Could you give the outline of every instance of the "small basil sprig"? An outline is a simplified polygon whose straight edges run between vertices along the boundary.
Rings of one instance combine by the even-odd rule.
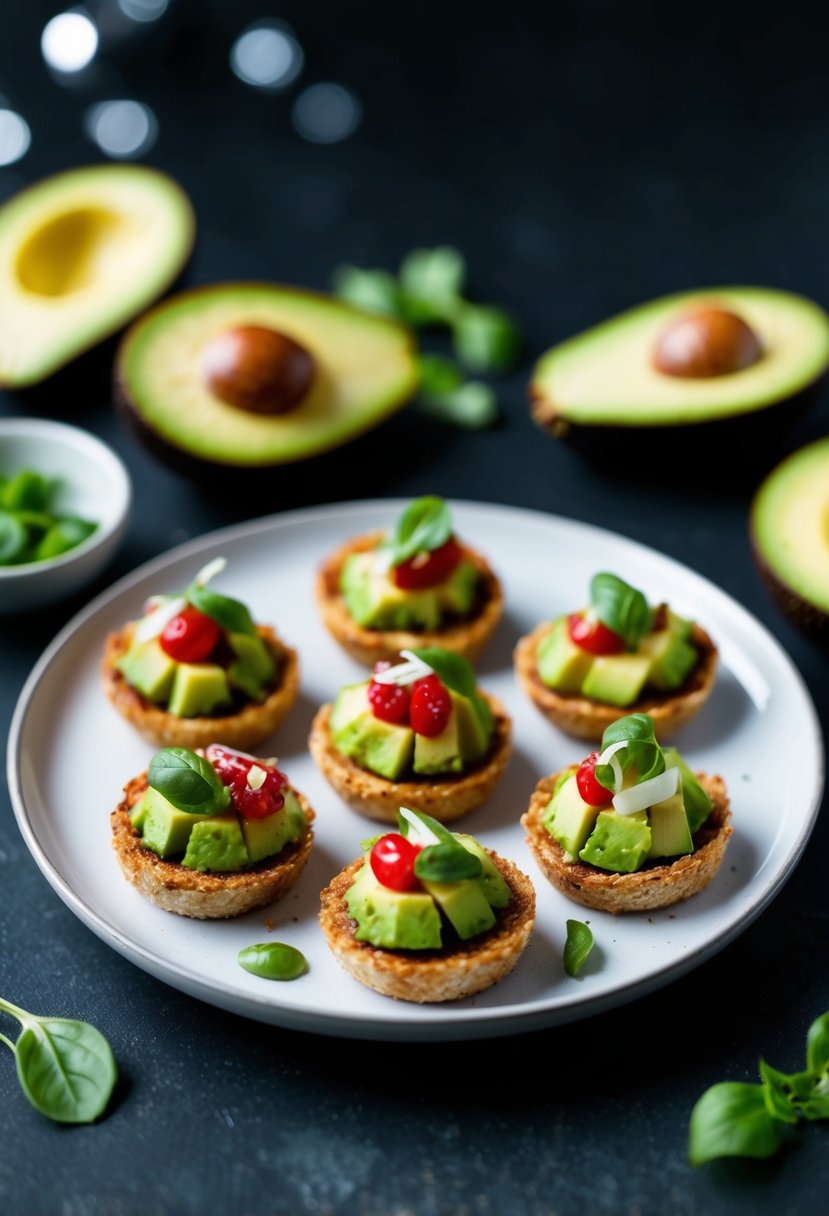
[[[829,1118],[829,1011],[813,1022],[807,1036],[806,1069],[790,1076],[775,1070],[763,1060],[759,1061],[760,1083],[720,1082],[705,1091],[694,1106],[690,1120],[688,1153],[691,1164],[698,1165],[720,1157],[742,1157],[765,1158],[775,1154],[789,1130],[802,1120],[811,1121]]]
[[[498,419],[498,408],[496,394],[490,385],[478,380],[466,380],[459,366],[454,362],[442,356],[431,354],[422,354],[419,359],[421,378],[420,384],[419,405],[422,411],[444,421],[448,421],[468,429],[482,429],[493,425]]]
[[[565,971],[568,976],[575,977],[583,964],[593,949],[594,939],[592,932],[588,925],[583,922],[569,918],[566,922],[567,935],[563,955],[563,959]]]
[[[590,582],[590,596],[591,606],[601,622],[622,638],[627,650],[635,652],[639,643],[651,628],[653,620],[653,613],[642,593],[611,573],[602,572],[595,575]]]
[[[238,600],[223,595],[206,586],[195,582],[186,589],[185,597],[192,606],[213,619],[226,631],[253,635],[257,634],[256,627],[247,607]]]
[[[624,740],[628,746],[616,752],[615,757],[620,763],[623,773],[634,766],[638,784],[662,773],[665,768],[665,757],[655,738],[653,720],[648,714],[636,713],[619,719],[605,729],[600,746],[602,751],[614,743]],[[612,767],[609,763],[595,766],[595,778],[608,789],[614,789],[614,776]]]
[[[308,963],[306,958],[298,949],[285,943],[271,942],[256,944],[243,948],[236,957],[240,966],[250,973],[265,979],[287,981],[296,979],[308,970]]]
[[[223,812],[230,804],[231,798],[229,790],[208,761],[191,750],[183,748],[165,748],[158,751],[151,759],[148,770],[148,783],[179,810],[192,814],[213,814]]]
[[[395,566],[409,560],[420,552],[431,552],[446,543],[452,535],[452,521],[448,506],[443,499],[435,496],[424,496],[412,501],[397,519],[393,531],[383,546]]]
[[[0,1039],[15,1055],[19,1082],[27,1099],[40,1113],[53,1120],[64,1123],[90,1123],[100,1116],[106,1107],[117,1079],[117,1070],[112,1051],[105,1037],[92,1025],[83,1021],[34,1015],[0,998],[0,1010],[17,1019],[23,1027],[16,1043],[0,1032]]]
[[[416,857],[414,865],[414,872],[417,878],[437,882],[455,882],[479,877],[482,872],[482,864],[480,858],[455,841],[447,841],[424,847]]]
[[[478,689],[475,671],[471,663],[464,657],[441,648],[433,647],[414,648],[413,653],[432,668],[446,687],[470,700],[473,704],[482,727],[488,735],[492,727],[493,721],[492,711],[488,702]]]

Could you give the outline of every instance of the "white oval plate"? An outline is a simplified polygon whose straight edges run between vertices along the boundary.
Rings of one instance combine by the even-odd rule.
[[[528,510],[464,502],[451,503],[458,534],[487,554],[506,586],[506,618],[478,668],[482,686],[500,697],[514,717],[516,749],[504,780],[488,803],[465,819],[463,827],[528,872],[537,889],[537,922],[530,944],[513,974],[489,991],[459,1003],[416,1006],[379,996],[345,974],[329,953],[317,922],[318,893],[378,829],[344,805],[319,774],[305,747],[311,717],[343,684],[363,678],[364,671],[340,649],[321,626],[312,597],[315,572],[321,558],[353,534],[389,526],[405,503],[390,499],[291,512],[224,529],[180,546],[123,578],[73,619],[42,655],[21,692],[8,742],[8,776],[13,806],[22,835],[45,877],[73,912],[110,946],[159,979],[206,1002],[264,1022],[347,1037],[410,1040],[472,1039],[567,1023],[637,998],[687,972],[726,946],[767,906],[791,874],[812,830],[823,789],[824,756],[816,712],[802,679],[780,646],[754,617],[709,582],[668,557],[605,530]],[[294,891],[271,908],[228,922],[199,922],[164,913],[147,902],[123,879],[110,846],[109,818],[126,781],[146,768],[152,750],[111,707],[100,688],[99,665],[105,633],[139,614],[147,594],[181,590],[205,561],[222,554],[229,562],[216,587],[248,603],[256,620],[271,622],[301,652],[302,698],[271,744],[280,764],[317,810],[315,850]],[[538,778],[586,755],[589,747],[564,735],[544,720],[519,689],[510,664],[514,643],[539,622],[585,603],[591,576],[607,568],[704,625],[721,648],[721,668],[716,687],[704,711],[678,734],[675,742],[693,767],[724,775],[732,799],[734,832],[720,873],[703,893],[666,911],[617,918],[572,904],[545,881],[529,852],[519,820]],[[299,981],[281,984],[249,975],[236,962],[240,948],[264,940],[285,940],[305,953],[311,968]],[[590,922],[597,945],[577,979],[566,977],[561,960],[568,917]]]

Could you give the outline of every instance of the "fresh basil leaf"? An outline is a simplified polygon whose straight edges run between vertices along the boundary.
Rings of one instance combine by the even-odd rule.
[[[474,371],[483,372],[506,372],[515,363],[521,344],[519,332],[511,319],[502,309],[493,306],[465,303],[455,316],[453,327],[453,345],[456,356],[461,362]]]
[[[205,586],[193,583],[186,590],[185,597],[191,605],[217,622],[225,631],[253,635],[258,632],[247,607],[238,600],[223,595]]]
[[[452,522],[449,508],[443,499],[435,496],[425,496],[412,501],[398,519],[393,532],[385,546],[390,552],[392,564],[397,565],[414,557],[418,552],[435,550],[447,542],[452,534]]]
[[[481,382],[469,380],[454,390],[436,394],[422,392],[417,400],[418,408],[433,417],[452,424],[470,429],[482,429],[494,425],[500,418],[496,394],[492,387]]]
[[[813,1022],[809,1029],[807,1036],[807,1069],[816,1076],[824,1075],[829,1073],[829,1011]]]
[[[633,766],[638,784],[660,774],[665,769],[665,760],[663,752],[655,738],[653,720],[646,714],[637,713],[623,717],[607,727],[602,737],[601,750],[604,750],[612,744],[624,740],[629,745],[616,753],[615,757],[619,762],[624,774]],[[609,763],[595,767],[595,778],[608,789],[612,789],[614,785],[613,769]]]
[[[89,1023],[61,1018],[38,1018],[25,1014],[21,1019],[24,1027],[14,1046],[19,1081],[26,1096],[33,1106],[50,1119],[65,1123],[90,1123],[104,1111],[117,1078],[117,1070],[110,1046],[102,1034]]]
[[[8,479],[2,490],[2,506],[9,510],[27,510],[42,511],[47,509],[52,487],[52,480],[31,470],[21,469]]]
[[[17,516],[8,511],[0,510],[0,564],[9,564],[18,560],[25,552],[28,538],[26,528]]]
[[[623,580],[612,574],[604,572],[594,575],[590,585],[591,606],[602,623],[622,637],[627,651],[635,651],[640,641],[650,629],[653,621],[653,613],[642,592],[632,587]]]
[[[214,814],[224,810],[231,804],[230,792],[208,761],[194,752],[184,748],[164,748],[155,754],[149,764],[148,783],[181,811],[193,814]]]
[[[692,1165],[699,1165],[719,1157],[741,1157],[764,1158],[774,1154],[782,1142],[785,1125],[768,1113],[763,1085],[739,1082],[721,1082],[706,1090],[695,1105],[691,1115],[689,1137],[689,1159]]]
[[[421,375],[420,380],[420,392],[426,396],[440,398],[457,390],[463,383],[464,378],[461,370],[455,362],[442,356],[429,353],[422,353],[418,360]]]
[[[767,1109],[769,1114],[785,1123],[794,1124],[798,1122],[798,1114],[793,1102],[791,1082],[792,1078],[776,1070],[761,1059],[759,1063],[759,1070],[763,1085]]]
[[[482,864],[479,857],[469,852],[458,842],[443,842],[439,844],[426,846],[417,856],[414,866],[414,873],[418,878],[437,882],[452,882],[479,877],[482,872]]]
[[[417,820],[440,841],[452,844],[456,843],[453,833],[437,820],[422,811],[409,808],[401,808],[398,814],[398,829],[401,834],[408,839],[410,837],[412,824],[407,816],[413,817]],[[402,811],[406,811],[405,816]]]
[[[76,547],[88,538],[96,529],[96,524],[74,517],[63,517],[58,519],[51,525],[34,550],[34,560],[43,560],[60,555]]]
[[[363,852],[370,852],[376,842],[381,838],[382,833],[360,841],[360,847]]]
[[[462,656],[439,647],[423,647],[414,649],[413,653],[432,668],[446,687],[465,697],[472,697],[476,690],[476,676],[472,664]]]
[[[400,288],[394,276],[386,270],[368,270],[349,265],[342,265],[333,272],[332,281],[334,294],[354,306],[396,318],[402,318],[403,314]]]
[[[588,925],[575,919],[568,919],[566,923],[567,933],[563,956],[565,972],[568,976],[575,977],[592,950],[594,944],[594,940],[592,932]]]
[[[825,1119],[829,1118],[829,1082],[825,1079],[816,1084],[809,1095],[798,1100],[797,1108],[802,1117],[810,1121]]]
[[[270,942],[252,945],[242,949],[237,956],[238,962],[241,967],[252,974],[266,979],[284,981],[294,980],[309,970],[306,957],[296,948],[284,943]]]
[[[463,290],[466,270],[464,258],[458,250],[448,245],[434,248],[413,249],[404,259],[400,266],[398,277],[402,295],[402,308],[409,323],[416,326],[433,324],[442,322],[450,323],[455,314]]]

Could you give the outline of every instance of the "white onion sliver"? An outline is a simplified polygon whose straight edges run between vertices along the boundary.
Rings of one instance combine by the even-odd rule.
[[[426,677],[433,673],[433,668],[416,656],[412,651],[402,650],[401,654],[406,661],[374,675],[373,679],[378,683],[404,685]]]
[[[613,792],[620,791],[623,783],[623,772],[619,761],[616,757],[616,753],[629,745],[627,740],[619,740],[606,748],[600,755],[597,764],[605,764],[610,763],[614,776],[614,781]]]
[[[410,809],[402,806],[399,809],[401,817],[415,830],[408,833],[408,838],[414,843],[425,845],[440,843],[438,836]]]
[[[228,560],[220,556],[213,559],[204,566],[196,575],[194,581],[197,585],[202,586],[206,585],[212,578],[225,569]]]
[[[619,814],[628,815],[645,809],[672,796],[677,790],[679,778],[679,769],[674,767],[665,770],[658,776],[619,792],[613,797],[613,806]]]
[[[186,605],[186,601],[182,596],[164,603],[139,622],[133,634],[134,642],[145,642],[160,635],[168,623],[183,610]]]

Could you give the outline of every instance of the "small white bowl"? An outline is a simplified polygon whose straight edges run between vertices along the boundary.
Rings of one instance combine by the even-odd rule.
[[[27,468],[57,481],[50,509],[59,514],[72,514],[98,524],[89,538],[60,556],[26,564],[0,566],[0,613],[12,613],[49,604],[73,593],[93,580],[114,556],[127,526],[133,491],[127,469],[112,449],[88,432],[74,426],[46,420],[15,418],[0,420],[0,477]]]

